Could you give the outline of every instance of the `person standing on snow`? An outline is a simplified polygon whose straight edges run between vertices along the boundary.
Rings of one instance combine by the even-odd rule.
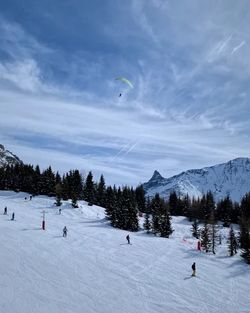
[[[126,237],[128,244],[130,244],[130,238],[129,233]]]
[[[67,233],[68,231],[66,227],[66,225],[63,229],[63,237],[67,237]]]
[[[195,261],[192,265],[192,271],[193,269],[192,276],[196,276],[196,266]]]
[[[14,220],[15,217],[15,213],[13,211],[11,220]]]
[[[7,215],[7,207],[5,207],[4,210],[4,215]]]

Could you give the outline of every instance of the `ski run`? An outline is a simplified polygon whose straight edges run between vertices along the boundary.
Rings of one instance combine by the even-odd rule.
[[[175,231],[169,239],[155,237],[142,230],[136,233],[129,233],[131,245],[126,244],[128,232],[113,228],[109,224],[104,215],[104,209],[96,206],[89,206],[83,201],[79,201],[79,208],[73,209],[68,201],[63,202],[61,215],[54,204],[55,199],[44,196],[37,196],[30,200],[28,194],[5,191],[0,191],[0,240],[1,244],[0,261],[0,281],[1,287],[0,312],[7,313],[170,313],[250,313],[250,268],[238,254],[229,258],[227,250],[227,238],[229,229],[223,229],[223,240],[215,255],[197,251],[197,240],[191,236],[191,224],[183,217],[174,217],[171,222]],[[191,276],[193,262],[196,262],[196,277]],[[41,230],[43,215],[45,215],[45,230]],[[67,227],[67,237],[63,237],[63,226]],[[8,209],[8,215],[3,215],[5,205]],[[15,220],[11,220],[12,212],[15,212]]]

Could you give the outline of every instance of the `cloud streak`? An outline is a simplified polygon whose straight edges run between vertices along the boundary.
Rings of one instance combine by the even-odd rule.
[[[147,180],[156,168],[166,177],[186,169],[207,166],[241,156],[250,156],[250,146],[245,136],[249,131],[249,85],[250,63],[246,57],[250,52],[247,43],[248,31],[245,27],[244,8],[239,4],[232,3],[232,10],[224,0],[218,5],[205,8],[196,1],[183,1],[181,9],[176,3],[157,0],[146,2],[138,0],[117,6],[113,1],[107,1],[107,7],[101,6],[99,19],[87,19],[82,6],[72,6],[72,11],[84,12],[68,21],[68,29],[63,34],[56,25],[62,25],[62,18],[67,11],[56,12],[52,21],[42,4],[34,13],[34,19],[26,22],[34,25],[34,29],[5,17],[0,16],[0,96],[1,106],[0,141],[25,161],[46,166],[50,164],[56,169],[62,171],[77,167],[83,171],[93,170],[97,177],[103,172],[109,184],[134,184]],[[113,78],[123,75],[133,80],[135,88],[119,98],[120,87]],[[72,25],[80,25],[86,19],[86,28],[96,36],[82,30],[85,36],[79,35]],[[46,18],[46,24],[38,12],[42,12]],[[50,29],[47,40],[43,31]],[[198,19],[189,19],[194,15]],[[93,5],[90,12],[95,12]],[[240,24],[234,27],[240,19]]]

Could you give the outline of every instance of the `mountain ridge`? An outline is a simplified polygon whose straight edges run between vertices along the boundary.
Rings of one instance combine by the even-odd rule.
[[[0,144],[0,167],[8,165],[12,165],[19,164],[23,163],[17,156],[8,150],[5,149],[4,145]]]
[[[174,191],[182,197],[187,194],[191,197],[200,197],[205,193],[210,190],[213,194],[216,200],[217,201],[229,195],[233,201],[240,201],[245,194],[250,191],[250,158],[240,157],[224,163],[217,164],[212,166],[198,169],[190,169],[168,178],[164,178],[158,171],[155,171],[152,177],[147,182],[142,185],[147,195],[151,197],[158,193],[164,198],[168,200],[170,193]]]

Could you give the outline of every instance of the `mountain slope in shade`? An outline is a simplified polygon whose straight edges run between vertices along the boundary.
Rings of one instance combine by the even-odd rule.
[[[18,157],[9,151],[7,149],[6,151],[4,146],[0,144],[0,167],[3,166],[8,165],[21,164],[22,162]]]
[[[176,191],[181,197],[187,194],[191,197],[198,197],[210,190],[213,194],[216,200],[217,201],[229,195],[233,201],[240,201],[245,194],[250,191],[250,158],[238,158],[225,163],[199,169],[192,169],[169,178],[163,178],[159,172],[155,171],[153,176],[148,182],[143,184],[144,189],[148,196],[153,196],[157,193],[167,199],[172,191]]]

